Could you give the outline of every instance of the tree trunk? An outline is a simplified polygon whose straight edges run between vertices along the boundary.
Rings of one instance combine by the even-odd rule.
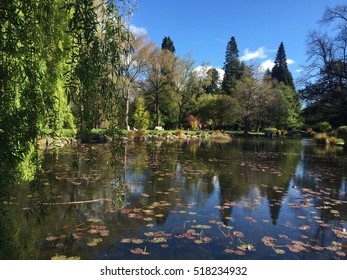
[[[126,104],[125,109],[125,126],[126,130],[130,130],[129,123],[129,105],[130,107],[129,100],[129,95],[128,92],[125,98],[125,104],[126,102],[125,106]]]

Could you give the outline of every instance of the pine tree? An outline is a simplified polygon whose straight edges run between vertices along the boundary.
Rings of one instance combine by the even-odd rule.
[[[175,47],[173,42],[171,38],[170,37],[169,35],[168,37],[164,37],[164,39],[163,39],[161,48],[164,50],[167,50],[173,53],[174,55],[175,51]]]
[[[220,87],[219,89],[220,79],[219,72],[214,68],[210,68],[206,73],[205,84],[203,87],[206,93],[216,94],[220,93]]]
[[[284,45],[282,41],[277,52],[274,68],[273,66],[271,74],[272,78],[279,80],[278,81],[278,82],[282,82],[286,85],[291,87],[291,88],[295,89],[294,85],[293,78],[288,68],[287,60]]]
[[[231,94],[235,85],[236,81],[241,79],[244,72],[245,66],[244,64],[240,62],[239,57],[239,53],[235,38],[231,37],[230,41],[228,43],[225,58],[225,62],[223,68],[225,72],[224,77],[222,83],[222,90],[223,90],[225,94]]]

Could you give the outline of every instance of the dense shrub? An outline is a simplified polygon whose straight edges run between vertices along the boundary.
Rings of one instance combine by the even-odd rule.
[[[329,122],[325,121],[321,122],[320,121],[317,125],[317,129],[321,132],[325,133],[331,131],[332,129],[332,127]]]
[[[316,144],[323,145],[334,145],[339,144],[343,142],[343,139],[338,138],[333,136],[329,136],[328,134],[324,133],[319,133],[314,136],[314,140]]]
[[[190,115],[187,119],[188,122],[192,130],[198,130],[200,125],[200,120],[196,117],[192,115]]]

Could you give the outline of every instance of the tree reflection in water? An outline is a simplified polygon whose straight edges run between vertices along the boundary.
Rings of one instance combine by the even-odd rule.
[[[344,258],[343,243],[345,235],[342,230],[346,227],[346,192],[345,188],[346,158],[339,150],[326,154],[306,141],[292,140],[233,139],[229,144],[205,141],[167,142],[131,142],[117,148],[107,145],[86,145],[64,148],[55,153],[45,152],[43,165],[57,180],[56,185],[45,181],[55,199],[40,227],[30,230],[30,222],[20,218],[26,199],[25,195],[18,193],[17,198],[20,205],[13,205],[11,217],[19,229],[17,235],[22,257],[46,259],[56,256],[76,256],[84,259],[183,258],[238,258],[241,254],[250,259],[317,259]],[[47,201],[36,196],[36,200],[47,207]],[[146,254],[135,254],[131,252],[143,252],[146,247]],[[71,164],[78,159],[78,164]]]

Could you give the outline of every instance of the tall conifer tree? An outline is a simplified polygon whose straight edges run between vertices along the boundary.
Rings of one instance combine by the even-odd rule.
[[[175,51],[175,47],[173,42],[171,38],[170,37],[169,35],[168,37],[164,37],[164,39],[163,39],[161,48],[164,50],[167,50],[173,53],[174,55]]]
[[[273,66],[271,74],[272,78],[279,80],[278,81],[278,82],[282,82],[286,85],[289,86],[294,89],[294,85],[293,78],[288,68],[287,59],[283,42],[282,41],[277,52],[274,68]]]
[[[224,77],[222,83],[222,89],[225,94],[231,94],[237,80],[240,80],[244,72],[245,66],[244,64],[240,62],[239,57],[239,53],[235,38],[236,37],[231,37],[230,41],[228,43],[225,56],[225,62],[223,68],[225,72]]]

